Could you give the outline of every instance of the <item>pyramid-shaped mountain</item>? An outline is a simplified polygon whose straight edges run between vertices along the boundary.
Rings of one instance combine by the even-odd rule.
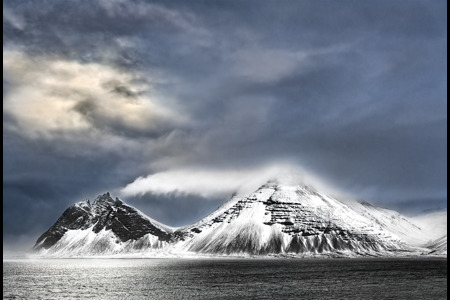
[[[77,203],[69,207],[49,230],[40,236],[33,249],[43,252],[59,252],[73,255],[80,254],[109,254],[113,253],[162,247],[170,241],[172,236],[172,229],[148,217],[136,209],[124,203],[118,198],[114,199],[107,193],[97,197],[92,204],[88,200]]]

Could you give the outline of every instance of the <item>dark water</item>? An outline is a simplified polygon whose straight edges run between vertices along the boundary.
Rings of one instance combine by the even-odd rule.
[[[3,262],[3,299],[197,299],[410,299],[447,299],[447,258],[439,259],[300,259],[167,259],[72,259],[50,260],[16,260]]]

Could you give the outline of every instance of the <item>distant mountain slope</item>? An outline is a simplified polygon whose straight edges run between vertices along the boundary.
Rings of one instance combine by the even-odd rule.
[[[429,240],[431,240],[439,238],[446,234],[447,234],[447,211],[445,210],[443,211],[439,211],[420,215],[412,217],[408,217],[411,221],[423,230]]]
[[[443,211],[439,211],[413,217],[409,218],[413,223],[420,227],[424,234],[424,241],[422,245],[430,249],[430,254],[439,255],[447,255],[447,210]]]
[[[39,255],[74,256],[124,254],[137,253],[150,256],[156,252],[174,255],[284,255],[303,256],[307,255],[358,256],[375,256],[435,253],[439,255],[446,254],[446,236],[431,242],[426,230],[394,211],[376,207],[365,202],[348,201],[342,202],[304,185],[282,185],[275,181],[270,181],[246,197],[234,197],[217,210],[195,224],[175,229],[159,223],[118,199],[112,199],[108,193],[100,196],[91,205],[89,201],[80,202],[69,207],[51,228],[39,237],[34,248]]]
[[[447,234],[445,234],[445,235],[441,237],[426,244],[426,247],[430,249],[430,250],[429,254],[440,255],[447,255]]]

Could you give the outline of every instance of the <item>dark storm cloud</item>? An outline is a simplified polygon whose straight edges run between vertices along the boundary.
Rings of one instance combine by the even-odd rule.
[[[361,198],[409,213],[446,206],[447,155],[446,1],[127,1],[4,1],[3,29],[4,69],[4,155],[4,237],[25,233],[36,234],[52,224],[67,205],[108,190],[118,192],[138,177],[180,169],[211,170],[234,169],[243,171],[281,160],[296,163],[314,172],[348,196]],[[209,199],[193,194],[153,194],[149,192],[126,199],[152,216],[171,225],[181,225],[199,218],[221,201],[218,197]],[[35,98],[45,104],[42,95],[59,99],[58,105],[50,106],[41,120],[25,110]],[[135,105],[144,107],[146,114],[138,115]],[[13,222],[20,215],[25,216],[25,222]]]
[[[139,151],[128,148],[126,157],[121,153],[122,149],[98,149],[98,151],[86,150],[90,146],[78,141],[67,141],[59,139],[64,145],[55,146],[52,141],[33,141],[9,134],[5,134],[4,138],[3,159],[3,233],[4,241],[13,245],[17,243],[16,239],[20,238],[20,246],[30,249],[37,237],[50,227],[68,206],[88,198],[92,200],[99,194],[108,191],[113,191],[119,186],[126,185],[130,180],[149,170],[144,166],[150,158]]]

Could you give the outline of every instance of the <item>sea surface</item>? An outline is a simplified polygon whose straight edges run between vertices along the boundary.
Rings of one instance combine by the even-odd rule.
[[[410,299],[447,299],[447,258],[411,259],[383,259],[374,259],[71,259],[3,260],[3,299],[10,299]]]

